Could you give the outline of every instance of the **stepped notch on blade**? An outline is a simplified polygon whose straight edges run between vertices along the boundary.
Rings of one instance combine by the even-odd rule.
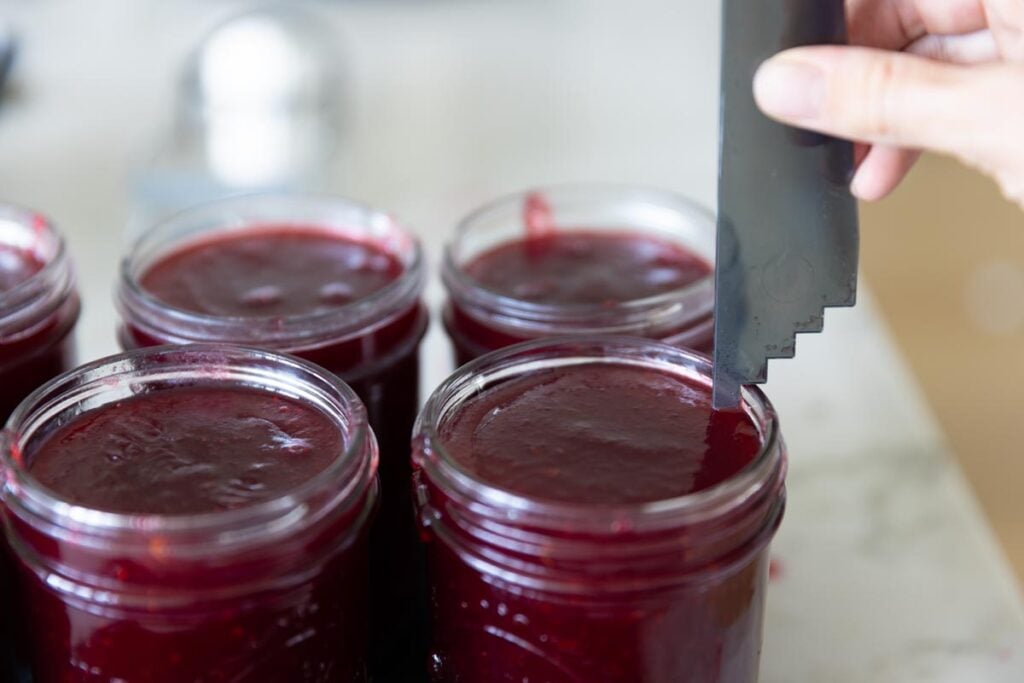
[[[853,168],[853,152],[850,143],[777,124],[761,114],[754,103],[751,84],[758,64],[781,50],[793,46],[846,42],[843,0],[725,0],[723,8],[722,105],[717,249],[714,372],[714,404],[717,409],[738,406],[742,385],[766,381],[768,359],[794,356],[796,332],[821,332],[825,307],[850,306],[855,302],[859,245],[857,207],[847,187]]]

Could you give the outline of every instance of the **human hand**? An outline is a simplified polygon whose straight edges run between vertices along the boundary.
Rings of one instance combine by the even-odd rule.
[[[858,168],[850,188],[855,195],[868,201],[881,198],[893,191],[925,149],[951,154],[996,179],[1007,197],[1024,207],[1024,0],[846,0],[851,47],[820,46],[789,49],[763,63],[754,79],[754,93],[759,106],[766,114],[789,124],[857,141]]]

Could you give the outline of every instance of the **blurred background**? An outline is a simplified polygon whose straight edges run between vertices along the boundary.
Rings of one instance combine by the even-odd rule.
[[[491,197],[533,185],[564,181],[624,181],[668,187],[714,206],[717,144],[718,3],[597,0],[360,0],[266,4],[209,0],[1,0],[0,39],[13,34],[17,51],[0,103],[0,199],[29,205],[51,215],[68,236],[79,267],[86,309],[78,334],[83,360],[116,350],[111,292],[119,253],[128,237],[170,210],[220,194],[247,189],[290,188],[340,193],[391,210],[415,226],[435,260],[441,241],[461,215]],[[991,183],[947,160],[928,157],[891,200],[863,209],[863,265],[866,281],[1020,577],[1024,575],[1024,467],[1018,430],[1024,394],[1024,215],[1004,201]],[[242,10],[255,12],[225,25]]]
[[[922,388],[982,506],[1008,554],[1020,581],[1024,576],[1024,459],[1021,448],[1024,365],[1024,212],[1007,202],[993,183],[949,159],[926,155],[907,181],[889,200],[862,208],[862,269],[895,339]]]

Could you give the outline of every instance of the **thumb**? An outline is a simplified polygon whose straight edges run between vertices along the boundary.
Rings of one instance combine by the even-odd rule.
[[[962,66],[942,63],[909,54],[855,47],[820,46],[791,49],[765,61],[754,78],[754,92],[758,105],[767,115],[796,126],[858,141],[897,147],[929,149],[953,154],[982,167],[997,165],[996,158],[1006,154],[1007,134],[1024,137],[1024,72],[1005,65]]]

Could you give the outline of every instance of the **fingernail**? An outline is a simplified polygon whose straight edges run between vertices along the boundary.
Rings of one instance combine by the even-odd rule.
[[[796,121],[815,119],[820,115],[824,104],[826,83],[824,72],[814,64],[783,57],[775,57],[763,63],[756,73],[753,86],[755,98],[760,108],[768,115],[782,119]]]

